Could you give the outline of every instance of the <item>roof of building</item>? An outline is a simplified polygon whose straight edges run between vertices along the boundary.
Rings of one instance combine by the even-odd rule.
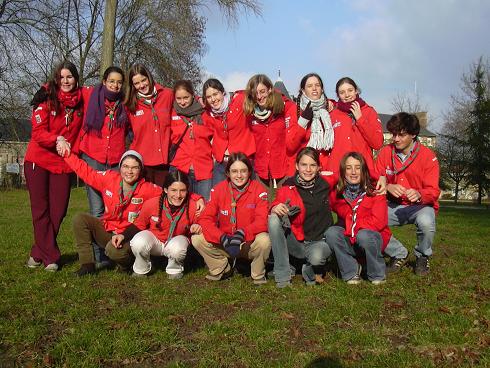
[[[274,84],[274,88],[279,91],[288,98],[291,99],[293,99],[292,98],[283,82],[281,78],[279,77]]]
[[[5,119],[0,119],[0,141],[8,141],[29,142],[31,135],[31,129],[32,129],[30,120],[26,119],[9,120]]]
[[[388,122],[392,115],[388,114],[380,114],[382,113],[378,114],[378,115],[382,123],[383,129],[383,133],[389,133],[386,127]],[[436,137],[436,134],[432,132],[425,128],[421,127],[420,130],[419,136],[426,137]]]

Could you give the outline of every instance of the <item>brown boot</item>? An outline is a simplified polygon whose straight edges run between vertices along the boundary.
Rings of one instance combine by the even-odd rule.
[[[95,264],[93,263],[88,263],[86,264],[82,264],[79,270],[75,272],[76,277],[80,277],[91,274],[95,274]]]

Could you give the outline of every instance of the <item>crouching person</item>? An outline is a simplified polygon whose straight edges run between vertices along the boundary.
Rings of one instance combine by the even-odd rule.
[[[73,228],[76,246],[81,266],[75,275],[79,276],[95,273],[95,261],[92,245],[93,241],[100,247],[105,249],[105,254],[117,264],[123,271],[128,271],[133,263],[133,257],[128,241],[116,243],[112,242],[113,235],[122,233],[135,219],[146,201],[151,198],[160,196],[161,188],[151,183],[145,181],[141,174],[143,169],[143,159],[137,151],[129,150],[122,155],[119,165],[119,172],[110,170],[106,171],[97,171],[93,169],[75,155],[68,152],[69,156],[64,158],[66,162],[84,182],[101,192],[105,209],[104,215],[100,219],[85,213],[77,214],[73,221]]]
[[[318,151],[310,147],[305,147],[296,155],[296,175],[287,179],[278,191],[277,196],[272,205],[271,214],[269,218],[269,231],[274,259],[274,275],[277,287],[282,288],[291,285],[291,277],[295,272],[294,267],[290,265],[289,256],[305,260],[302,269],[302,276],[307,285],[314,285],[323,282],[324,265],[331,254],[331,250],[325,239],[325,232],[333,224],[329,201],[330,188],[333,177],[323,177],[319,175],[321,169]]]
[[[377,285],[385,282],[385,264],[382,252],[386,246],[391,236],[388,223],[386,197],[382,195],[376,195],[374,188],[370,180],[370,175],[368,167],[362,155],[356,152],[349,152],[341,159],[339,177],[335,194],[332,198],[332,209],[338,214],[338,224],[329,228],[326,234],[327,241],[333,248],[340,271],[342,279],[349,284],[359,284],[361,280],[362,265],[357,261],[365,257],[367,276],[370,282]]]
[[[262,185],[256,181],[250,179],[252,172],[252,164],[245,154],[239,152],[230,154],[225,171],[227,179],[219,183],[212,189],[210,199],[198,221],[202,228],[202,234],[192,236],[192,244],[202,256],[209,270],[206,278],[213,281],[222,280],[231,276],[233,272],[233,263],[236,258],[243,258],[251,260],[251,275],[254,284],[259,285],[266,282],[265,273],[265,263],[269,255],[271,247],[269,237],[267,233],[267,222],[268,206],[267,193]]]
[[[145,202],[137,219],[123,233],[114,236],[113,241],[117,244],[130,239],[130,246],[135,258],[133,269],[133,276],[144,276],[149,274],[152,268],[150,256],[164,256],[168,258],[166,272],[169,279],[181,279],[184,271],[184,260],[186,256],[190,234],[201,234],[201,226],[196,223],[198,213],[198,201],[200,196],[189,193],[189,180],[187,175],[180,171],[173,171],[166,176],[161,195]]]

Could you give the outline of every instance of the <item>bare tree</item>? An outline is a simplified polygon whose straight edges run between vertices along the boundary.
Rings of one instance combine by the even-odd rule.
[[[391,105],[394,112],[400,112],[415,113],[428,110],[427,106],[421,102],[420,96],[417,92],[413,94],[410,94],[406,92],[398,92],[391,100]]]

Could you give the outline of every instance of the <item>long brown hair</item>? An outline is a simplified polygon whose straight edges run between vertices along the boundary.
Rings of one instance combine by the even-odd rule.
[[[125,95],[126,97],[124,102],[130,112],[134,113],[136,111],[137,101],[137,91],[133,84],[133,77],[138,74],[140,74],[148,78],[150,90],[150,92],[154,92],[153,91],[155,84],[153,77],[149,70],[142,64],[135,64],[130,67],[128,74],[128,81]]]
[[[375,189],[371,181],[369,170],[366,162],[364,158],[361,153],[355,152],[347,152],[342,158],[340,162],[339,177],[336,187],[337,194],[340,195],[343,193],[347,185],[347,182],[345,178],[346,170],[346,162],[349,157],[351,157],[360,162],[361,170],[361,175],[360,186],[363,191],[365,191],[367,196],[375,196],[374,189]]]
[[[50,107],[53,111],[58,111],[60,107],[60,104],[58,100],[57,94],[60,88],[61,72],[64,68],[65,69],[69,70],[76,81],[76,85],[74,89],[75,91],[79,85],[79,74],[77,68],[73,62],[66,60],[56,66],[47,84],[47,96]]]
[[[256,74],[248,80],[247,86],[245,92],[245,99],[243,105],[244,114],[249,115],[253,114],[255,107],[257,103],[256,100],[257,86],[262,83],[266,88],[271,89],[271,93],[268,95],[265,108],[272,111],[272,115],[277,115],[283,113],[284,109],[284,102],[282,96],[279,92],[275,91],[273,85],[271,81],[266,75],[262,74]]]

